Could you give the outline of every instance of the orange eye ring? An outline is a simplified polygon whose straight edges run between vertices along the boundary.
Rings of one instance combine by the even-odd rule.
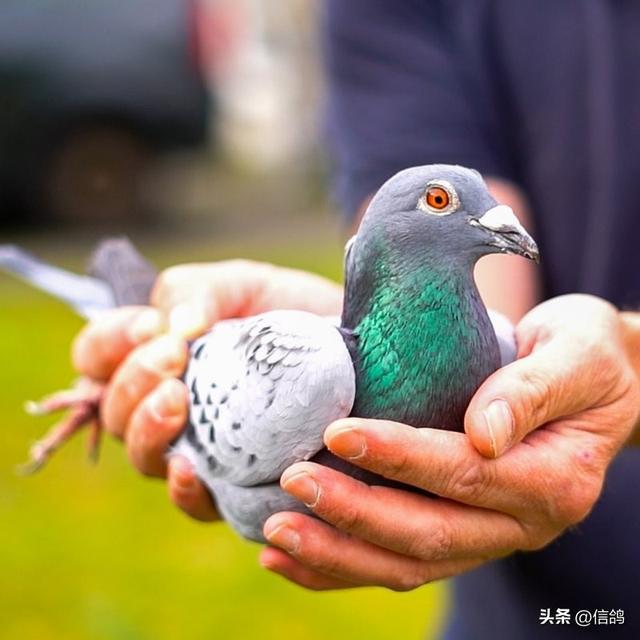
[[[443,187],[437,186],[432,186],[427,189],[424,198],[428,207],[435,210],[440,211],[445,209],[449,206],[451,198],[448,192]]]

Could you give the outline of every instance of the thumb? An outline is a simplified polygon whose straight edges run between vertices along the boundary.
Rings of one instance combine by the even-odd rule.
[[[470,403],[465,416],[465,431],[478,451],[486,457],[498,457],[538,427],[552,420],[575,413],[592,405],[594,401],[593,378],[587,365],[556,340],[534,350],[531,354],[500,369],[490,376],[477,391]]]

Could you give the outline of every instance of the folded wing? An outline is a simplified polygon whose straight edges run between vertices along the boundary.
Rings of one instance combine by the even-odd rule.
[[[504,366],[515,360],[517,355],[517,346],[515,336],[515,331],[513,325],[507,317],[500,313],[492,310],[487,311],[497,337],[501,358],[501,366]]]
[[[332,421],[350,415],[355,393],[355,378],[351,358],[337,327],[322,317],[299,311],[274,311],[247,319],[220,322],[208,333],[192,344],[190,363],[184,379],[191,394],[189,425],[174,448],[178,453],[191,449],[190,459],[196,463],[196,472],[209,484],[216,479],[242,486],[248,486],[276,481],[284,470],[294,462],[309,458],[323,447],[323,431]]]

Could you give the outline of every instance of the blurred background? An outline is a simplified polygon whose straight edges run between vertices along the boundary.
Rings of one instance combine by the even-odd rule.
[[[4,0],[0,5],[0,243],[15,242],[64,267],[81,270],[93,243],[105,234],[127,233],[159,267],[186,261],[212,260],[241,256],[312,270],[339,281],[345,232],[327,194],[327,166],[322,147],[322,70],[316,30],[317,4],[311,0],[98,0]],[[2,443],[0,466],[0,639],[245,638],[258,632],[262,638],[431,638],[439,627],[447,601],[443,585],[433,585],[406,595],[375,589],[325,594],[308,593],[257,567],[258,546],[239,540],[223,526],[201,526],[178,513],[167,500],[163,484],[136,476],[118,444],[106,441],[98,468],[87,463],[81,437],[62,450],[43,474],[19,479],[13,470],[50,421],[25,416],[21,404],[70,383],[69,345],[82,322],[60,304],[0,273],[0,412]]]

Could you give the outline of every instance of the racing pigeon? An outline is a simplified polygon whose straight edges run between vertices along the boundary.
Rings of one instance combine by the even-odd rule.
[[[337,468],[371,484],[394,484],[340,460],[323,448],[323,430],[334,420],[351,415],[389,419],[414,425],[462,430],[465,410],[475,390],[495,369],[516,358],[512,326],[504,317],[486,312],[472,276],[477,259],[491,253],[512,253],[538,261],[538,248],[509,207],[495,203],[479,173],[459,166],[431,165],[405,169],[388,180],[371,201],[357,233],[347,245],[345,259],[345,292],[342,316],[339,323],[306,312],[281,310],[243,319],[221,321],[190,345],[190,357],[184,380],[190,391],[189,423],[167,454],[187,456],[214,497],[221,514],[243,537],[263,542],[262,525],[271,514],[285,509],[309,513],[305,506],[281,490],[278,480],[283,471],[294,462],[310,459]],[[68,274],[44,264],[16,248],[0,248],[0,263],[33,283],[62,296],[84,315],[121,303],[146,303],[155,273],[126,240],[104,242],[93,257],[92,278]],[[57,394],[38,406],[42,410],[72,407],[70,418],[32,450],[32,459],[38,467],[58,445],[95,414],[99,395],[92,386],[84,397]],[[76,278],[74,290],[59,281]]]

